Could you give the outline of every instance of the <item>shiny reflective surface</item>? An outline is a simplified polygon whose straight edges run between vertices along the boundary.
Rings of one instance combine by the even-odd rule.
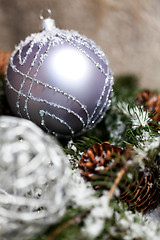
[[[81,53],[77,50],[72,47],[68,46],[66,46],[60,48],[56,50],[54,50],[54,52],[50,58],[50,62],[47,66],[47,71],[51,72],[51,74],[53,70],[55,77],[55,84],[61,83],[60,84],[60,86],[65,87],[65,88],[69,86],[70,90],[79,89],[79,91],[85,89],[86,85],[86,81],[88,77],[89,73],[88,70],[90,66],[90,65],[87,58]]]

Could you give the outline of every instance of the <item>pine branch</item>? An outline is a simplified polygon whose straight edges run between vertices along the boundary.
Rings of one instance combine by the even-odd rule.
[[[108,194],[104,195],[106,203],[109,197],[110,203],[109,205],[112,212],[111,216],[105,215],[107,216],[93,215],[93,220],[101,221],[103,218],[103,227],[97,236],[93,238],[96,240],[102,240],[106,239],[111,240],[128,238],[134,240],[147,240],[149,235],[146,231],[152,231],[153,239],[156,239],[156,233],[159,237],[158,226],[144,222],[143,217],[136,212],[132,213],[127,211],[125,206],[117,203],[120,199],[117,200],[113,198],[117,188],[123,189],[132,196],[133,192],[128,187],[131,183],[134,188],[136,183],[133,178],[129,178],[127,174],[131,174],[132,177],[138,178],[138,173],[137,169],[140,169],[140,161],[143,159],[139,153],[142,149],[144,154],[145,152],[146,161],[142,167],[152,169],[152,163],[159,163],[159,144],[160,140],[158,131],[160,126],[153,119],[157,113],[155,110],[149,113],[141,107],[136,107],[135,94],[134,78],[130,76],[116,81],[114,96],[110,110],[108,110],[103,120],[93,130],[89,131],[81,137],[74,138],[73,140],[64,144],[64,150],[70,159],[73,169],[77,167],[78,160],[81,154],[87,149],[95,144],[104,140],[109,141],[113,144],[124,147],[128,143],[132,144],[136,150],[137,154],[132,163],[121,159],[121,164],[112,169],[111,166],[105,168],[105,170],[97,171],[95,175],[91,177],[91,183],[94,187],[98,185],[102,187],[102,190],[108,189]],[[82,226],[83,228],[93,209],[93,213],[100,211],[104,206],[96,205],[103,195],[104,191],[101,191],[98,200],[91,205],[84,209],[82,208],[77,210],[76,199],[71,209],[68,207],[66,214],[60,222],[51,227],[50,231],[41,237],[36,239],[57,240],[68,240],[73,239],[82,240],[89,239],[88,235],[82,235]],[[0,115],[9,113],[11,115],[5,96],[3,81],[4,81],[4,75],[1,75],[0,80]],[[124,109],[120,108],[118,104],[120,101],[125,107]],[[142,231],[136,231],[137,227]],[[94,226],[94,221],[90,223]],[[126,186],[126,181],[128,181],[128,185]],[[83,199],[85,205],[86,199]],[[147,151],[146,144],[149,148]],[[72,165],[73,161],[76,165]],[[157,183],[159,186],[159,182],[157,179]],[[130,78],[134,81],[129,81]],[[122,84],[123,80],[125,84]],[[144,138],[148,136],[148,139]]]
[[[77,223],[81,221],[84,216],[85,218],[85,216],[87,212],[82,213],[84,212],[81,213],[76,216],[75,216],[71,219],[70,219],[66,222],[59,226],[51,232],[47,238],[45,239],[48,240],[55,240],[58,235],[59,235],[65,230],[72,225]]]

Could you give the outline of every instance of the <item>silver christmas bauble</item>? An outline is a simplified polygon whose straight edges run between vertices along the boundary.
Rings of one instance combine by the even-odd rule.
[[[108,65],[108,61],[103,51],[92,41],[74,31],[70,31],[60,30],[55,27],[52,19],[48,18],[43,20],[44,29],[42,32],[34,34],[28,37],[17,46],[10,59],[6,76],[6,93],[9,104],[14,114],[31,120],[48,131],[64,137],[80,134],[93,127],[104,115],[110,103],[113,81],[112,73]]]
[[[68,160],[60,147],[54,138],[45,133],[33,123],[27,120],[13,117],[0,117],[0,239],[6,239],[22,240],[29,239],[44,230],[50,225],[58,221],[63,215],[65,211],[66,205],[69,199],[70,179],[70,168],[68,164]]]

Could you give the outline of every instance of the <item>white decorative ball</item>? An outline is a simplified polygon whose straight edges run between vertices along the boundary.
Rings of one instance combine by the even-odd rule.
[[[27,120],[11,117],[0,117],[0,239],[17,239],[23,240],[31,237],[43,230],[49,225],[57,222],[64,213],[69,197],[67,190],[69,189],[70,175],[70,169],[68,164],[68,160],[60,147],[53,137],[46,134],[33,123]]]

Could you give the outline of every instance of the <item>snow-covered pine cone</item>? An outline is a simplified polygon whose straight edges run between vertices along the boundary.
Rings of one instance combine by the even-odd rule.
[[[112,145],[106,142],[100,144],[98,143],[91,147],[83,153],[79,162],[79,167],[82,171],[82,175],[86,180],[91,181],[95,190],[101,189],[105,189],[109,190],[113,183],[120,169],[124,167],[126,161],[132,160],[134,156],[133,150],[129,149],[124,150],[118,147]],[[145,211],[149,209],[155,208],[158,204],[160,200],[160,195],[158,187],[159,179],[159,171],[156,165],[153,163],[151,167],[145,167],[143,172],[138,165],[134,165],[130,168],[128,168],[119,185],[120,195],[120,199],[127,204],[130,210],[136,209],[139,211]]]
[[[136,103],[137,105],[141,105],[148,106],[148,109],[150,105],[150,109],[148,110],[152,111],[154,106],[155,106],[157,98],[156,93],[152,92],[154,91],[149,90],[145,89],[147,90],[143,90],[137,93],[136,98]]]
[[[147,110],[149,112],[155,111],[156,114],[154,115],[152,119],[155,121],[160,121],[160,93],[158,94],[157,94],[154,92],[150,90],[144,90],[139,92],[138,91],[136,98],[136,103],[137,105],[141,105],[144,106],[144,110]]]
[[[158,168],[155,166],[151,168],[145,167],[144,171],[142,171],[142,170],[138,172],[138,178],[134,179],[132,183],[126,183],[126,186],[127,190],[125,189],[121,189],[120,198],[122,201],[126,202],[129,207],[130,211],[135,209],[138,211],[142,211],[144,212],[148,210],[153,209],[157,206],[160,201],[160,192],[158,187],[159,177],[159,173]]]
[[[114,146],[108,143],[109,142],[105,142],[101,144],[97,143],[93,146],[91,147],[83,153],[79,162],[79,168],[82,169],[82,176],[86,178],[85,179],[95,181],[100,178],[99,173],[103,176],[102,172],[104,172],[105,180],[107,179],[106,172],[107,174],[109,170],[115,171],[115,169],[122,167],[122,164],[120,160],[124,153],[126,151],[116,146]],[[95,185],[94,184],[94,188],[97,189],[103,188],[103,186]]]

